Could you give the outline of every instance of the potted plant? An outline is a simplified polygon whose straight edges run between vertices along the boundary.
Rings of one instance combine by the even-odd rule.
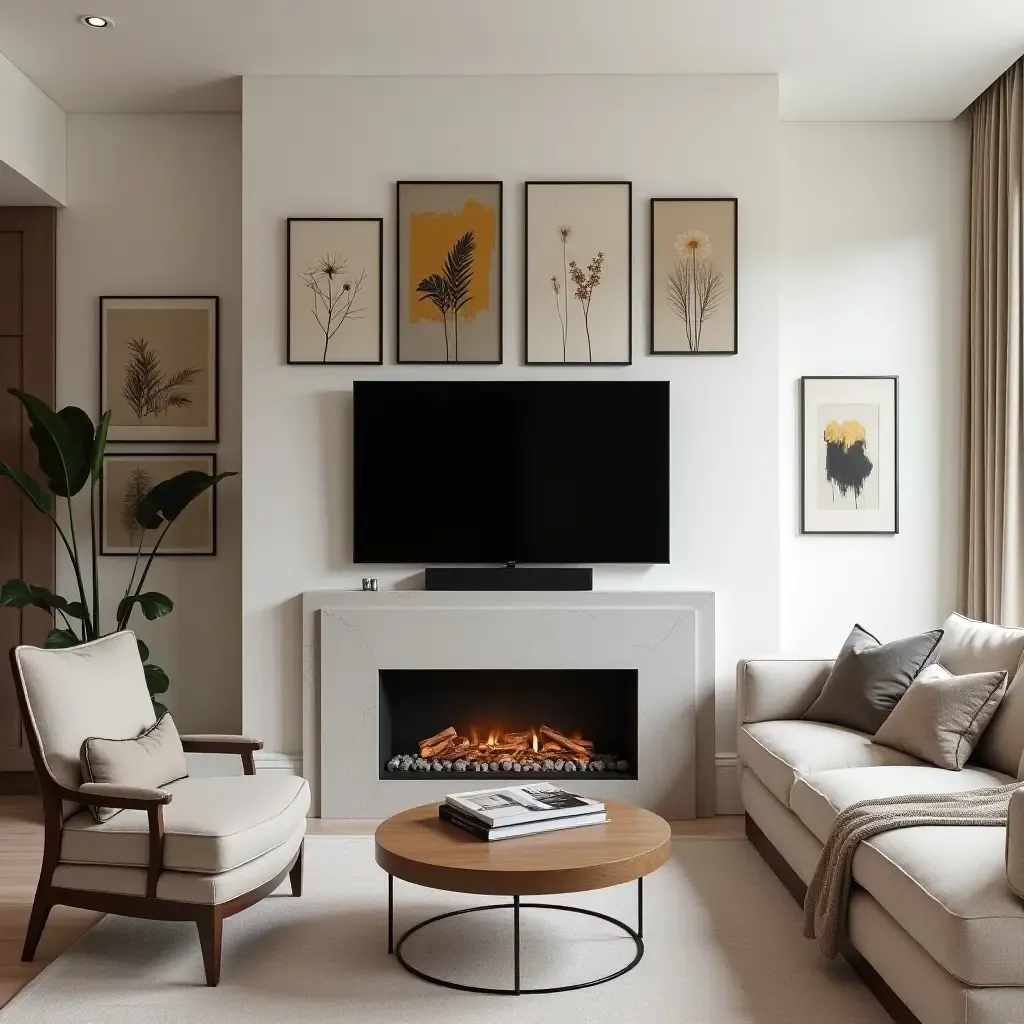
[[[80,407],[67,407],[56,413],[43,400],[16,389],[10,389],[27,413],[44,485],[28,474],[0,460],[0,478],[9,477],[36,510],[50,519],[74,571],[78,594],[70,600],[47,589],[19,579],[6,580],[0,587],[0,606],[19,608],[33,606],[60,618],[44,640],[47,648],[67,648],[104,636],[100,615],[97,506],[110,413],[105,411],[97,427]],[[143,589],[154,558],[173,523],[195,498],[235,473],[208,474],[192,470],[158,483],[139,497],[134,514],[142,530],[131,577],[117,608],[113,632],[126,629],[137,606],[148,621],[170,614],[174,603],[164,594]],[[157,698],[168,690],[170,680],[164,670],[149,661],[149,649],[140,639],[138,643],[148,688],[158,714],[165,710]],[[81,557],[72,499],[88,487],[90,541],[89,564]],[[143,562],[143,539],[147,531],[159,531]],[[67,504],[66,528],[56,517],[62,499]]]

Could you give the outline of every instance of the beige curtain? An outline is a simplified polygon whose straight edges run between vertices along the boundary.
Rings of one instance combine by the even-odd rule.
[[[1024,625],[1024,424],[1022,361],[1023,228],[1022,221],[1022,179],[1024,172],[1024,57],[971,106],[972,130],[968,306],[969,318],[963,380],[963,507],[960,584],[962,609],[971,617],[1011,625]]]

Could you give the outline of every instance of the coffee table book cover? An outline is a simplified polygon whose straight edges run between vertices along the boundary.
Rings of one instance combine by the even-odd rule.
[[[534,822],[606,810],[602,802],[582,797],[549,784],[536,784],[488,789],[447,795],[446,801],[448,805],[491,827]]]
[[[606,823],[608,819],[604,811],[577,814],[571,816],[513,825],[505,825],[492,828],[446,804],[441,804],[439,808],[439,818],[478,838],[489,841],[495,841],[512,838],[532,836],[544,833]]]

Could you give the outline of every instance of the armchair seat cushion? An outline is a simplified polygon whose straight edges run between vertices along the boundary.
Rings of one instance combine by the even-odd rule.
[[[163,807],[165,834],[163,868],[170,871],[215,874],[233,870],[279,847],[298,831],[303,831],[310,798],[308,783],[299,777],[272,774],[216,778],[189,777],[162,787],[173,795],[171,802]],[[99,824],[88,810],[79,812],[64,822],[60,863],[125,867],[146,867],[149,857],[148,814],[138,810],[126,810]]]

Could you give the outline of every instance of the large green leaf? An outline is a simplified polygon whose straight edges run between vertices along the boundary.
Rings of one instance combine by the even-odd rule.
[[[84,619],[84,609],[80,602],[70,603],[62,597],[45,588],[29,584],[20,579],[12,579],[4,582],[0,590],[0,606],[21,608],[31,606],[50,612],[57,610],[64,612],[69,618]]]
[[[143,662],[148,662],[150,655],[149,647],[140,639],[136,637],[140,657]]]
[[[102,475],[103,461],[111,415],[111,411],[107,410],[102,416],[99,424],[96,429],[91,458],[91,475],[94,482],[98,481]]]
[[[68,630],[60,629],[54,629],[47,634],[44,643],[44,648],[49,649],[63,649],[78,646],[81,642],[73,633]]]
[[[149,692],[152,697],[165,693],[169,687],[170,682],[166,672],[161,668],[153,664],[146,664],[144,667],[146,681]]]
[[[0,460],[0,477],[8,475],[36,508],[45,514],[51,515],[52,503],[49,495],[37,481],[20,470]]]
[[[95,430],[91,420],[84,411],[76,407],[68,407],[56,413],[37,397],[15,389],[8,390],[22,402],[31,422],[30,436],[35,444],[41,469],[47,477],[50,490],[60,496],[71,496],[77,494],[89,479]]]
[[[158,483],[142,498],[137,507],[136,519],[144,529],[157,529],[165,522],[169,523],[175,521],[188,505],[202,494],[225,478],[237,475],[231,472],[223,473],[213,476],[197,471],[189,471]]]
[[[168,711],[167,707],[160,702],[154,699],[152,702],[155,713],[158,718]]]
[[[173,609],[173,602],[169,597],[157,592],[148,592],[143,594],[128,596],[122,599],[117,608],[117,619],[119,623],[126,622],[131,609],[137,604],[147,619],[151,620],[168,615]]]

